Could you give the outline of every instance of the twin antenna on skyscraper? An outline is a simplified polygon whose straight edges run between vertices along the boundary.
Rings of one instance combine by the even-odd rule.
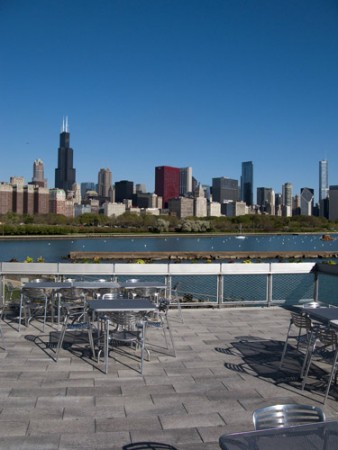
[[[68,134],[68,116],[64,117],[63,118],[62,127],[61,132],[67,132]]]

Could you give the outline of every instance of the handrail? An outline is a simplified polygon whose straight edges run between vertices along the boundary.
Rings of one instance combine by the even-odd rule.
[[[202,305],[210,304],[220,307],[225,305],[242,304],[259,304],[269,306],[281,302],[280,297],[273,299],[273,277],[280,275],[290,275],[313,274],[315,286],[316,278],[316,263],[254,263],[250,264],[232,263],[183,263],[179,264],[171,263],[134,264],[118,263],[81,263],[77,264],[61,263],[31,263],[1,262],[0,267],[0,297],[4,300],[5,296],[4,279],[9,278],[17,278],[22,281],[25,277],[28,279],[34,276],[43,277],[51,276],[55,279],[62,279],[70,277],[94,277],[101,278],[108,277],[112,279],[123,277],[137,278],[142,277],[164,277],[167,285],[167,295],[170,295],[173,280],[184,276],[214,278],[214,280],[209,281],[210,291],[205,294],[205,289],[194,296],[195,300],[192,304],[196,306],[196,299]],[[234,290],[228,298],[226,292],[227,284],[226,277],[239,276],[266,277],[265,293],[263,289],[257,298],[245,298],[242,291],[238,296]],[[180,295],[187,297],[196,290],[194,281],[190,281],[192,289],[186,288]],[[315,300],[318,287],[314,291],[314,297],[308,300]],[[201,280],[196,278],[197,284],[201,286]],[[185,299],[185,305],[191,304]]]
[[[112,276],[125,275],[162,275],[164,276],[171,275],[254,275],[283,274],[308,273],[312,272],[317,263],[263,263],[241,264],[223,263],[201,264],[177,264],[173,263],[157,264],[127,264],[123,263],[99,264],[88,263],[78,264],[56,263],[30,263],[2,262],[0,265],[0,275],[19,274],[27,275],[34,274],[47,274],[55,276],[70,275],[108,275]]]

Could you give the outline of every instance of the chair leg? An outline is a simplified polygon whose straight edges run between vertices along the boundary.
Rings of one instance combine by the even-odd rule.
[[[96,357],[94,343],[93,335],[92,330],[92,326],[90,322],[88,322],[88,337],[92,353],[93,358],[95,359]]]
[[[142,323],[141,334],[142,332],[141,337],[141,374],[143,374],[144,362],[145,343],[145,326],[146,326],[144,322]]]
[[[284,346],[280,363],[279,368],[281,369],[284,362],[284,359],[286,354],[288,342],[289,335],[292,324],[292,322],[290,322],[290,323],[287,334]]]
[[[314,332],[312,331],[309,339],[302,367],[300,377],[302,379],[307,377],[311,364],[312,358],[313,353],[316,347],[316,339],[314,339]],[[303,383],[302,385],[302,391],[304,388]]]
[[[2,328],[0,325],[0,330],[2,345],[3,349],[6,351],[7,349],[3,333]]]
[[[312,356],[316,346],[315,343],[309,351],[310,352],[308,356],[306,357],[305,357],[304,361],[301,375],[302,381],[302,392],[304,389],[306,384],[306,380],[308,376],[309,370],[311,366],[312,360]]]
[[[104,361],[105,373],[108,374],[108,365],[109,347],[109,320],[107,317],[105,321],[104,334]]]
[[[176,351],[174,343],[174,341],[170,325],[167,313],[165,317],[166,320],[167,328],[170,338],[172,346],[173,352],[173,354],[176,358]]]
[[[328,397],[329,393],[333,378],[336,372],[336,367],[338,356],[338,349],[336,349],[332,365],[332,367],[328,384],[325,394],[324,401],[323,403],[325,404]]]
[[[23,300],[23,295],[21,292],[20,298],[20,302],[19,317],[18,332],[20,332],[21,326],[22,315],[23,309],[23,304],[24,298]]]
[[[44,306],[44,317],[43,328],[43,332],[45,331],[45,327],[47,316],[48,300],[47,294],[45,297]]]
[[[57,346],[55,358],[56,362],[58,361],[59,355],[60,350],[62,346],[64,340],[67,327],[68,318],[65,318],[65,319],[60,335]]]

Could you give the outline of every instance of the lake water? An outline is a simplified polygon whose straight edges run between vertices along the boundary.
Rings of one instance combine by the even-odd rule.
[[[335,239],[331,241],[323,241],[320,234],[303,234],[299,235],[252,235],[241,239],[237,236],[222,235],[212,236],[152,236],[142,237],[128,236],[118,237],[50,239],[30,240],[0,240],[0,261],[16,260],[20,262],[25,260],[28,255],[35,260],[42,255],[46,262],[64,262],[71,251],[79,252],[83,251],[94,252],[133,252],[190,251],[211,252],[222,251],[234,251],[255,252],[272,252],[309,251],[328,251],[333,253],[338,252],[338,234],[330,234]]]

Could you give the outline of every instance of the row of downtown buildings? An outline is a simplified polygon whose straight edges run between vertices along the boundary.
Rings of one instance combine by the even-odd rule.
[[[112,175],[110,169],[100,169],[97,184],[91,182],[76,184],[76,171],[73,165],[73,150],[70,146],[70,136],[67,117],[63,122],[60,137],[60,145],[58,149],[58,166],[55,170],[55,188],[48,190],[47,181],[44,177],[44,165],[40,159],[34,161],[32,181],[26,185],[23,177],[11,177],[10,183],[0,182],[0,214],[11,212],[19,214],[43,214],[54,213],[72,217],[91,212],[102,212],[108,216],[118,216],[128,210],[135,213],[174,214],[178,217],[236,216],[251,213],[262,213],[285,216],[300,215],[320,215],[333,220],[338,220],[338,186],[328,186],[328,164],[325,160],[319,162],[319,203],[314,206],[314,189],[302,188],[300,195],[292,196],[292,183],[285,183],[282,187],[282,193],[277,195],[272,188],[258,187],[256,205],[253,200],[253,165],[251,161],[243,162],[240,185],[237,180],[224,177],[212,178],[212,186],[201,186],[193,177],[191,168],[180,168],[161,166],[155,168],[155,193],[147,193],[143,185],[134,185],[132,181],[123,180],[112,184]]]

